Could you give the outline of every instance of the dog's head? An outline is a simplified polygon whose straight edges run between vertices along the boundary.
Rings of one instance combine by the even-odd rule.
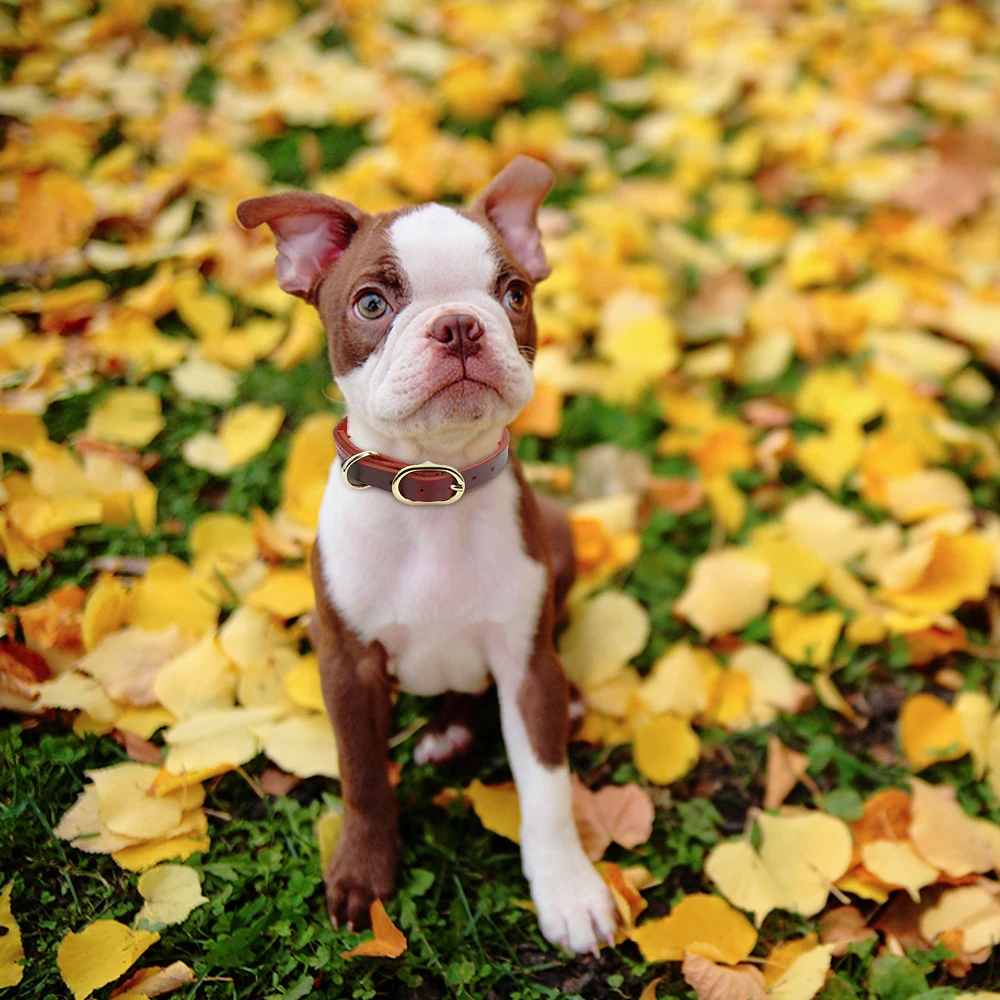
[[[238,221],[248,229],[267,222],[278,240],[277,275],[281,288],[316,305],[328,333],[331,366],[351,413],[388,438],[451,436],[508,423],[530,399],[533,389],[531,366],[536,340],[531,290],[548,272],[537,224],[537,210],[554,182],[549,166],[520,155],[495,177],[469,211],[433,204],[372,216],[343,201],[316,193],[290,192],[245,200],[237,208]]]

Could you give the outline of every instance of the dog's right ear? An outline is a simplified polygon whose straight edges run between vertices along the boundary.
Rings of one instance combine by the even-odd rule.
[[[278,251],[276,269],[279,285],[287,292],[312,301],[319,280],[342,254],[366,218],[365,214],[351,204],[329,196],[312,192],[288,192],[247,199],[237,205],[236,216],[241,225],[249,230],[267,222],[276,237]]]

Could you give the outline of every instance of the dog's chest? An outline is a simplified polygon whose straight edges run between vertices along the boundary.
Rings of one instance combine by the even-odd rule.
[[[499,660],[508,661],[507,652],[529,650],[547,584],[546,568],[526,555],[521,529],[518,485],[511,469],[451,506],[406,506],[387,493],[374,490],[354,491],[343,485],[339,462],[334,463],[320,513],[319,538],[329,599],[348,625],[365,641],[380,640],[389,655],[389,668],[405,691],[430,696],[449,690],[475,692],[486,688]]]

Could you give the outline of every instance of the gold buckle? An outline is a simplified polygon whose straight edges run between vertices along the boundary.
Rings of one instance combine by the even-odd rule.
[[[451,466],[429,462],[406,466],[397,473],[392,482],[391,489],[394,496],[399,500],[410,505],[447,505],[455,502],[462,497],[466,488],[466,483],[460,472]],[[449,487],[454,492],[453,496],[445,500],[429,501],[412,500],[402,495],[400,488],[403,481],[407,475],[419,471],[440,471],[450,475],[457,481]]]
[[[355,490],[363,490],[371,488],[370,484],[357,484],[350,481],[348,474],[354,464],[368,456],[377,454],[377,452],[371,451],[362,451],[348,458],[342,462],[341,474],[346,485]]]

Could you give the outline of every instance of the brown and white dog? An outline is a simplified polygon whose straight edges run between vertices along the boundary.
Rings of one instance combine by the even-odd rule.
[[[249,199],[236,208],[243,226],[270,225],[278,244],[277,276],[282,288],[316,305],[328,333],[330,361],[347,409],[320,514],[313,564],[317,609],[315,630],[325,700],[336,735],[345,812],[343,830],[325,878],[331,920],[364,926],[372,900],[393,894],[399,846],[396,803],[387,770],[392,686],[420,695],[481,691],[496,682],[504,737],[521,804],[521,858],[545,937],[576,951],[592,951],[615,933],[615,912],[605,884],[583,853],[573,819],[567,754],[569,689],[552,641],[558,603],[572,579],[571,536],[559,507],[535,497],[514,458],[506,465],[506,426],[532,397],[536,331],[531,304],[532,286],[549,274],[535,217],[554,179],[546,164],[519,156],[494,179],[469,211],[432,204],[372,216],[324,194],[294,192]],[[404,466],[428,462],[438,468],[400,473]]]

